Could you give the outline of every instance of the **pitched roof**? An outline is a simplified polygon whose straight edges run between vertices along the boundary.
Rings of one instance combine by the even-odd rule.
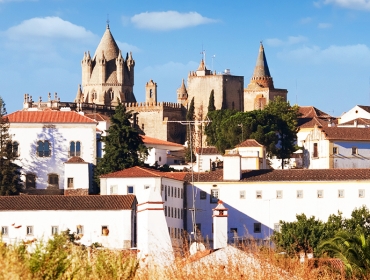
[[[275,170],[271,169],[259,170],[246,170],[242,171],[242,177],[241,182],[263,182],[286,181],[334,181],[357,180],[370,180],[370,169],[364,169],[297,169]],[[223,170],[215,170],[217,171],[194,173],[194,178],[200,182],[223,182]],[[185,181],[189,182],[193,181],[189,172],[185,177]]]
[[[312,118],[298,118],[298,126],[301,128],[313,128],[314,126],[323,127],[327,127],[329,124],[331,120],[327,119],[317,118],[319,117],[314,117]],[[335,121],[331,121],[335,124],[337,123],[337,120],[333,120]]]
[[[261,147],[264,146],[259,143],[254,139],[248,139],[243,142],[237,145],[236,147]]]
[[[264,50],[263,44],[262,43],[260,44],[259,53],[257,59],[256,64],[253,75],[253,77],[271,77]]]
[[[85,116],[94,120],[99,121],[106,121],[110,119],[110,117],[109,116],[98,113],[93,113],[89,114],[85,114]]]
[[[107,61],[109,61],[117,58],[119,54],[119,50],[118,46],[115,41],[112,34],[111,34],[109,26],[107,24],[107,27],[96,50],[95,53],[94,58],[99,57],[101,56],[102,52],[104,52],[104,56]]]
[[[357,125],[369,125],[370,123],[370,119],[358,118],[356,118],[356,119],[348,121],[347,122],[338,124],[338,126],[349,125],[354,125],[355,121],[357,121]]]
[[[357,127],[326,127],[322,129],[322,132],[325,133],[326,139],[331,140],[338,140],[359,141],[370,141],[370,130],[369,128]]]
[[[221,155],[221,154],[217,149],[216,147],[208,147],[202,148],[204,147],[200,147],[196,148],[196,150],[197,155],[198,154],[207,155]]]
[[[184,148],[184,146],[180,144],[163,140],[150,137],[143,135],[141,135],[142,141],[143,139],[144,144],[149,145],[151,144],[156,145],[163,145],[176,147],[180,147]]]
[[[315,118],[313,117],[322,118],[333,118],[332,116],[320,110],[313,106],[300,106],[299,108],[300,118]]]
[[[163,172],[153,169],[136,166],[129,168],[125,169],[115,172],[107,174],[100,176],[100,178],[142,178],[161,177],[183,181],[184,177],[186,176],[187,172]]]
[[[96,123],[95,121],[74,111],[64,111],[49,110],[45,111],[17,111],[6,116],[10,123]]]
[[[370,113],[370,106],[358,105],[357,106]]]
[[[22,195],[18,196],[0,196],[0,211],[15,210],[126,210],[131,209],[135,200],[135,195],[106,195],[102,196],[98,195],[82,196],[72,196],[50,195]]]

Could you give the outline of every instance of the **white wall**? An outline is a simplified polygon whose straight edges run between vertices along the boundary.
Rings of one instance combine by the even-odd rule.
[[[22,167],[22,174],[32,173],[36,175],[36,189],[46,189],[48,186],[48,174],[54,173],[59,175],[59,188],[62,189],[64,184],[64,163],[69,159],[68,155],[71,141],[81,141],[81,158],[86,162],[96,164],[96,124],[79,124],[75,123],[61,124],[56,124],[52,127],[37,123],[11,123],[9,132],[12,136],[12,140],[19,142],[19,159],[15,162]],[[39,140],[43,141],[48,140],[51,145],[51,157],[38,157],[37,152],[37,143]],[[26,178],[22,178],[24,182]]]
[[[237,228],[238,236],[244,236],[250,234],[257,238],[264,238],[273,233],[274,225],[281,220],[291,222],[296,220],[296,214],[304,213],[309,217],[313,215],[321,220],[326,221],[329,215],[336,214],[340,210],[345,217],[349,217],[352,211],[356,208],[369,204],[370,200],[370,180],[362,180],[360,181],[307,182],[297,182],[293,181],[283,182],[250,182],[246,183],[240,182],[223,182],[195,183],[196,199],[196,208],[200,209],[197,213],[197,218],[196,223],[201,223],[202,234],[212,239],[212,209],[218,205],[210,203],[210,195],[211,189],[219,189],[219,199],[223,200],[223,204],[228,210],[229,218],[228,222],[229,238],[229,242],[233,235],[229,228]],[[188,205],[192,204],[192,185],[187,185],[187,197]],[[254,223],[262,223],[261,233],[254,233]],[[206,199],[200,200],[200,190],[206,191],[207,195]],[[359,198],[359,189],[365,189],[365,198]],[[317,190],[323,190],[323,198],[317,198]],[[338,190],[344,190],[344,198],[338,198]],[[256,199],[256,191],[262,191],[262,198]],[[303,198],[297,198],[297,191],[303,191]],[[277,198],[277,190],[282,191],[282,198]],[[187,223],[189,228],[191,228],[191,220],[188,215]],[[240,198],[240,191],[244,192],[244,199]]]
[[[80,210],[45,210],[41,211],[0,211],[0,226],[8,226],[8,236],[3,236],[3,241],[11,243],[23,240],[29,240],[34,238],[47,240],[52,236],[51,231],[52,226],[58,226],[59,232],[69,229],[72,233],[77,231],[77,225],[83,225],[84,229],[84,235],[79,242],[86,245],[90,245],[95,242],[101,243],[108,248],[115,248],[120,249],[124,248],[124,244],[133,246],[132,233],[132,226],[131,219],[133,214],[131,210],[98,210],[94,211]],[[26,235],[26,226],[33,226],[34,231],[33,235]],[[102,226],[108,226],[109,232],[109,236],[102,236]]]
[[[356,105],[355,107],[346,112],[340,117],[340,122],[338,123],[343,123],[359,118],[370,119],[370,113],[364,110],[358,106]]]

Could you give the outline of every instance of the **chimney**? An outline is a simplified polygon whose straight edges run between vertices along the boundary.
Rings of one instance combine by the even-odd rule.
[[[358,125],[358,121],[356,120],[354,120],[354,127],[357,127]]]
[[[217,207],[213,209],[213,232],[214,230],[213,239],[213,248],[216,249],[223,248],[227,246],[228,234],[227,235],[228,221],[228,209],[224,207],[223,202],[219,199]]]
[[[241,178],[241,157],[237,149],[233,149],[235,150],[226,150],[224,155],[223,158],[223,178],[224,180],[228,180],[239,181]]]

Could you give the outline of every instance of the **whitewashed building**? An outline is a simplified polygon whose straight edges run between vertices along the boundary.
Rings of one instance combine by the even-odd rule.
[[[82,158],[84,162],[90,164],[89,169],[90,183],[92,177],[91,164],[96,164],[96,122],[80,113],[68,110],[64,111],[30,109],[23,111],[17,111],[6,116],[10,122],[9,132],[12,137],[14,153],[18,156],[17,164],[22,167],[21,171],[25,189],[32,190],[57,190],[65,188],[64,163],[76,156]]]
[[[134,195],[122,195],[100,196],[96,195],[88,196],[35,195],[23,195],[17,196],[0,197],[0,221],[2,241],[11,244],[21,241],[47,239],[52,238],[53,235],[69,229],[71,233],[75,233],[79,238],[78,242],[88,246],[96,242],[102,244],[105,248],[126,249],[136,246],[136,206],[137,202]]]

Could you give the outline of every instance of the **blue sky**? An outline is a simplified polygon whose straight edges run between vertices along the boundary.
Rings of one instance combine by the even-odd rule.
[[[108,13],[112,33],[123,52],[131,51],[136,62],[134,92],[138,101],[144,101],[145,83],[151,79],[158,83],[158,100],[176,102],[176,89],[180,87],[182,78],[186,79],[189,71],[196,70],[201,58],[201,51],[205,50],[207,68],[220,72],[229,67],[234,75],[244,76],[246,87],[253,72],[258,53],[259,43],[263,41],[271,74],[276,88],[287,88],[290,104],[311,105],[337,117],[356,105],[370,105],[370,0],[308,0],[214,1],[137,0],[133,1],[41,0],[28,1],[16,0],[0,0],[0,94],[6,102],[8,113],[22,108],[24,94],[29,93],[37,101],[40,95],[45,101],[49,92],[57,92],[62,101],[72,101],[76,95],[77,87],[81,80],[81,62],[84,51],[94,52],[105,30]]]

